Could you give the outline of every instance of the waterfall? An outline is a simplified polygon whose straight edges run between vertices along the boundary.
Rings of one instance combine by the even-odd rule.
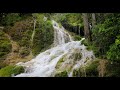
[[[41,53],[36,57],[30,61],[24,63],[22,62],[17,63],[17,65],[19,65],[25,67],[25,72],[17,75],[14,77],[54,77],[54,73],[58,70],[56,70],[56,66],[58,62],[62,57],[66,55],[65,62],[62,63],[64,64],[59,67],[65,69],[67,67],[68,63],[73,62],[73,59],[72,58],[74,53],[78,52],[82,54],[82,55],[81,59],[77,60],[73,65],[72,63],[72,67],[71,70],[68,75],[70,78],[72,75],[72,73],[75,68],[79,68],[81,65],[85,65],[86,63],[86,58],[89,58],[89,61],[93,60],[94,56],[92,51],[87,51],[85,46],[80,44],[82,43],[81,42],[84,38],[81,39],[81,41],[77,41],[73,41],[72,38],[69,33],[67,33],[63,27],[60,28],[59,24],[53,20],[52,21],[52,22],[54,30],[54,46],[56,46],[52,48],[47,50],[46,51]]]
[[[57,22],[56,23],[53,19],[52,21],[54,29],[54,46],[61,45],[71,41],[73,41],[71,36],[70,36],[68,32],[67,33],[62,25],[61,29],[60,27]]]

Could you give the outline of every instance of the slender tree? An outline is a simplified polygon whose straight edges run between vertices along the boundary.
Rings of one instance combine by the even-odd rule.
[[[96,17],[95,13],[92,13],[92,26],[93,28],[96,24]]]
[[[82,13],[84,26],[84,35],[86,39],[90,40],[90,33],[89,26],[88,17],[87,13]]]

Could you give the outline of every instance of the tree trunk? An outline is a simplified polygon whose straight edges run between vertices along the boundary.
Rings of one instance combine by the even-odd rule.
[[[90,32],[89,28],[88,17],[87,13],[83,13],[83,15],[82,13],[83,17],[84,29],[84,35],[86,39],[90,40]]]
[[[96,24],[96,18],[95,13],[92,13],[92,26],[93,28]]]
[[[80,36],[80,25],[78,30],[79,34]]]

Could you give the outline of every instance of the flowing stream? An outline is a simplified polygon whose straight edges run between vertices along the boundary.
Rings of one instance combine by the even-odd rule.
[[[71,36],[68,32],[65,31],[64,27],[60,26],[58,23],[53,20],[52,20],[54,31],[54,47],[41,53],[33,59],[30,61],[23,63],[24,62],[20,62],[16,65],[19,65],[25,67],[25,72],[17,75],[14,77],[49,77],[53,76],[54,78],[54,75],[52,75],[56,72],[56,68],[55,68],[59,60],[65,55],[69,56],[73,56],[72,54],[77,51],[81,53],[82,54],[82,58],[77,61],[73,65],[71,70],[68,75],[68,77],[72,77],[72,73],[75,68],[79,68],[81,65],[85,65],[86,63],[86,58],[89,58],[88,62],[89,61],[93,60],[93,58],[95,58],[92,51],[89,51],[85,49],[87,48],[83,45],[81,43],[82,40],[84,40],[84,38],[81,39],[81,41],[77,41],[73,41],[72,37]],[[65,64],[60,67],[62,67],[66,66],[68,62],[72,61],[73,59],[69,58],[71,57],[66,57],[66,59],[65,63],[62,64]]]

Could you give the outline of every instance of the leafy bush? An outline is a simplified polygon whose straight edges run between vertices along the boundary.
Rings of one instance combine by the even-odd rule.
[[[24,68],[21,66],[7,66],[1,69],[0,70],[0,77],[11,77],[13,74],[16,75],[24,72]]]
[[[13,26],[14,24],[15,23],[20,20],[21,20],[21,16],[20,18],[19,13],[11,13],[7,14],[4,18],[2,23],[4,24],[2,25],[10,26],[8,25]]]
[[[92,29],[92,33],[93,43],[94,47],[96,47],[96,54],[97,52],[98,56],[102,56],[102,58],[106,58],[106,54],[107,54],[111,55],[110,54],[111,50],[114,50],[112,49],[116,50],[114,49],[117,48],[115,45],[112,45],[115,43],[116,37],[117,36],[120,34],[120,27],[119,22],[120,24],[120,17],[119,19],[120,14],[112,14],[108,15],[108,17],[106,17],[105,21],[101,24],[96,25],[96,27]],[[107,57],[110,58],[109,56]],[[110,47],[111,49],[110,51]],[[116,52],[118,52],[117,50]],[[114,57],[116,57],[115,55]]]
[[[116,36],[118,37],[115,41],[115,43],[111,45],[109,51],[107,53],[107,58],[111,60],[116,62],[120,62],[120,36]]]

